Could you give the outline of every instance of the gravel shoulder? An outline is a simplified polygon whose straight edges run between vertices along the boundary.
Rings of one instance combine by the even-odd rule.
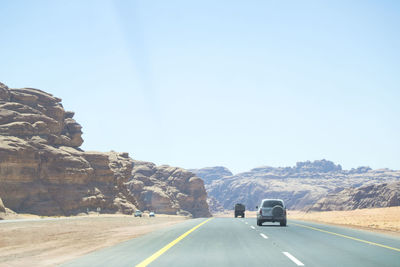
[[[96,250],[113,245],[186,220],[188,218],[181,216],[159,215],[154,218],[142,217],[142,218],[124,215],[94,215],[90,216],[59,218],[55,219],[51,218],[47,218],[35,220],[26,220],[12,221],[0,224],[0,266],[55,266],[64,262]]]

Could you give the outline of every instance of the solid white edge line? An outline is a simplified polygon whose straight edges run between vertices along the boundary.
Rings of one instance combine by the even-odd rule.
[[[295,263],[297,266],[303,266],[305,265],[301,262],[288,252],[282,252],[282,253]]]
[[[253,226],[249,226],[253,229],[255,229],[255,227]]]
[[[268,236],[264,235],[266,234],[261,233],[260,234],[264,239],[268,239]]]

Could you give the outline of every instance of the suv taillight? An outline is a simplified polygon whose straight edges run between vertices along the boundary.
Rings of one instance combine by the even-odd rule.
[[[261,216],[262,214],[262,209],[260,207],[260,211],[259,212]]]

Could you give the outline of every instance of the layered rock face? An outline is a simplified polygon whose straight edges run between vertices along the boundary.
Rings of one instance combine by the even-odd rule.
[[[158,166],[150,162],[138,161],[134,161],[133,176],[131,180],[127,183],[128,188],[133,196],[137,199],[138,206],[144,210],[152,210],[159,213],[174,214],[181,213],[185,214],[188,210],[195,217],[209,217],[210,215],[208,208],[207,199],[204,186],[203,181],[192,173],[183,169],[166,165]]]
[[[231,171],[225,167],[221,166],[218,166],[214,167],[207,167],[199,169],[190,169],[188,170],[194,173],[198,176],[202,178],[205,184],[209,184],[213,182],[214,180],[218,180],[224,177],[231,176],[233,175]]]
[[[52,145],[78,147],[83,143],[81,127],[73,118],[74,112],[65,112],[61,104],[61,99],[54,97],[50,94],[44,92],[40,90],[31,88],[15,89],[10,89],[3,84],[0,84],[0,135],[20,137],[18,138],[28,139],[34,136],[39,136],[46,141],[47,144]]]
[[[207,167],[199,169],[190,169],[188,170],[194,173],[198,176],[202,178],[206,187],[207,188],[215,181],[219,180],[225,177],[228,177],[233,175],[231,171],[225,167],[221,166],[217,166],[213,167]],[[207,198],[207,202],[210,210],[213,213],[223,212],[224,208],[220,201],[217,198],[210,196]]]
[[[312,211],[320,211],[343,210],[349,210],[367,208],[376,208],[396,206],[400,206],[400,182],[396,182],[387,184],[389,183],[364,186],[355,188],[348,188],[335,192],[329,194],[313,205],[310,209]]]
[[[108,213],[120,212],[130,214],[138,207],[145,207],[149,209],[162,206],[159,210],[170,212],[184,210],[196,216],[208,215],[208,206],[204,204],[206,195],[202,181],[198,178],[173,168],[161,168],[153,178],[161,180],[151,185],[155,194],[149,198],[147,193],[142,194],[141,190],[152,192],[149,188],[137,185],[136,190],[130,191],[131,184],[140,184],[140,180],[135,180],[138,175],[137,171],[141,163],[137,163],[134,170],[134,161],[125,153],[111,152],[107,153],[95,152],[84,152],[78,147],[83,143],[81,127],[73,118],[74,113],[65,111],[60,99],[40,90],[31,88],[17,89],[11,89],[0,83],[0,195],[6,207],[18,212],[42,215],[71,215],[101,209],[101,212]],[[165,201],[165,195],[175,197],[174,201]]]
[[[225,210],[221,203],[215,198],[213,197],[208,197],[207,200],[208,205],[211,213],[216,214],[214,213],[223,212]]]
[[[342,167],[326,160],[318,160],[313,162],[307,161],[298,163],[293,167],[272,167],[266,166],[252,169],[248,172],[240,173],[235,175],[222,177],[214,180],[210,183],[205,185],[209,198],[214,198],[210,203],[210,209],[215,210],[217,206],[221,205],[226,209],[233,209],[235,203],[244,203],[248,209],[252,210],[258,205],[263,198],[279,198],[284,200],[290,209],[308,209],[319,200],[332,192],[346,188],[400,181],[400,171],[395,171],[387,169],[383,169],[373,170],[368,167],[360,167],[356,169],[346,170],[342,170]],[[199,177],[203,178],[203,169],[193,170]],[[205,175],[211,175],[207,171]],[[208,171],[213,168],[207,168]]]
[[[6,209],[3,203],[1,197],[0,200],[0,213],[5,213],[6,211]]]
[[[100,209],[104,212],[119,212],[130,213],[135,209],[133,198],[124,192],[123,183],[129,180],[133,164],[127,153],[116,153],[84,152],[78,148],[83,143],[81,127],[73,118],[74,112],[66,112],[61,104],[61,99],[37,89],[26,88],[22,89],[10,89],[1,83],[0,88],[0,195],[7,207],[17,212],[30,213],[45,215],[69,215]]]

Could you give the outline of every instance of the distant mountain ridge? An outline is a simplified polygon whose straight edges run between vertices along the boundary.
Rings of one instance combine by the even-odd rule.
[[[217,180],[223,177],[228,176],[232,176],[233,174],[228,168],[220,166],[215,166],[217,167],[208,167],[200,169],[189,169],[187,170],[195,173],[200,177],[202,178],[205,184],[210,184],[212,181]]]
[[[329,193],[338,192],[346,188],[353,188],[364,186],[400,181],[400,171],[387,169],[381,169],[373,170],[369,167],[364,166],[349,170],[343,170],[341,166],[323,158],[322,160],[299,162],[293,167],[276,167],[264,166],[251,169],[250,171],[228,176],[224,175],[230,170],[221,172],[219,170],[224,167],[213,168],[212,167],[190,170],[205,180],[205,185],[208,196],[213,201],[209,201],[210,209],[215,210],[212,205],[219,205],[227,209],[232,209],[235,203],[240,202],[245,204],[250,210],[255,208],[263,198],[279,198],[284,199],[289,209],[308,209]]]
[[[343,210],[349,210],[367,208],[376,208],[383,207],[400,206],[400,182],[394,182],[392,183],[387,183],[363,186],[355,188],[348,188],[335,192],[329,194],[325,197],[315,203],[310,209],[312,211],[320,211]]]

